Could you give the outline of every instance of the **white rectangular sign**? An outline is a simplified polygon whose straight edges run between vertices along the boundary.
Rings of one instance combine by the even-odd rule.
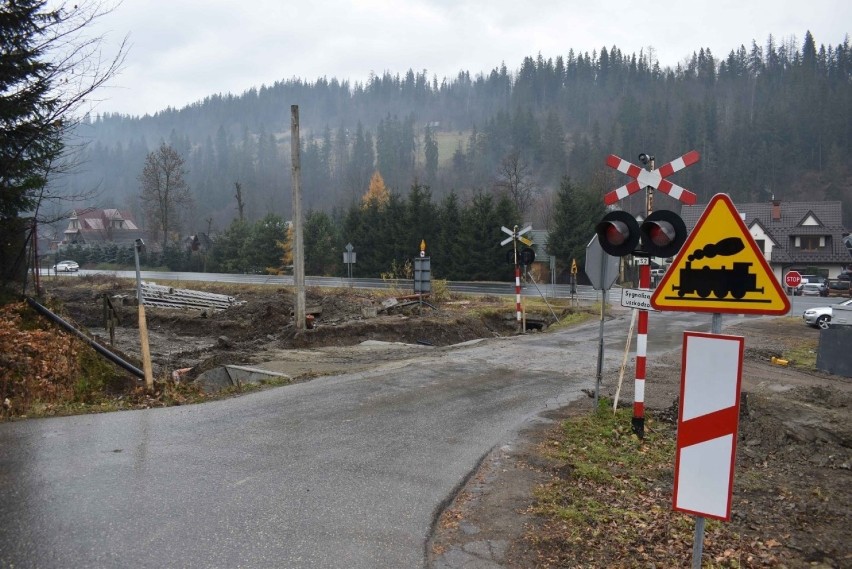
[[[740,396],[744,342],[743,337],[693,332],[684,332],[683,359],[674,481],[673,509],[695,515],[723,520],[730,520]]]
[[[624,307],[651,311],[655,310],[652,306],[650,301],[653,291],[644,289],[622,289],[621,304]]]
[[[647,257],[639,256],[638,257],[634,257],[635,266],[636,265],[649,265],[651,260]]]

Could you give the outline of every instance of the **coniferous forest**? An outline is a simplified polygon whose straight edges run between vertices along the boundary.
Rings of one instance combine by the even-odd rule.
[[[299,105],[301,125],[301,173],[307,231],[335,231],[324,273],[341,275],[340,244],[356,243],[361,277],[387,268],[392,259],[415,255],[422,237],[467,268],[443,271],[450,277],[502,276],[476,273],[477,260],[466,258],[483,240],[491,250],[499,239],[499,226],[532,222],[537,229],[577,227],[579,240],[586,239],[603,208],[602,194],[628,181],[623,175],[604,166],[606,155],[615,154],[636,163],[639,152],[656,156],[657,167],[693,149],[701,153],[701,162],[676,174],[674,181],[698,194],[700,204],[719,192],[728,193],[736,203],[769,200],[842,200],[846,227],[852,226],[852,62],[848,37],[841,45],[819,45],[808,31],[802,41],[752,40],[720,56],[700,48],[680,65],[662,68],[647,52],[625,54],[616,46],[591,52],[528,56],[513,70],[503,63],[489,72],[439,79],[426,71],[376,75],[362,84],[328,77],[310,81],[295,78],[233,94],[217,94],[182,109],[168,108],[151,116],[135,117],[113,114],[86,117],[77,131],[77,141],[89,141],[80,151],[78,169],[57,181],[58,191],[77,196],[98,189],[97,203],[70,205],[127,208],[141,221],[139,179],[147,153],[165,141],[183,157],[195,206],[187,211],[181,228],[185,234],[200,232],[227,237],[236,222],[256,224],[271,215],[289,220],[291,193],[290,105]],[[379,172],[390,197],[384,203],[365,199],[375,173]],[[370,262],[370,248],[391,242],[391,250]],[[583,252],[574,242],[560,244],[559,256]],[[235,183],[241,187],[243,221],[238,219]],[[660,194],[657,207],[677,209],[676,202]]]

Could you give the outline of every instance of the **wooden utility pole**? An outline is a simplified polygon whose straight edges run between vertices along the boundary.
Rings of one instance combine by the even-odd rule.
[[[291,147],[292,169],[292,204],[293,242],[292,246],[295,295],[294,318],[296,330],[305,330],[306,324],[304,257],[303,232],[301,202],[302,193],[301,186],[299,120],[299,112],[298,105],[291,105]]]
[[[141,286],[141,278],[139,254],[144,245],[143,239],[136,239],[134,248],[136,272],[136,279],[138,310],[138,322],[143,370],[147,392],[152,393],[154,388],[153,376],[146,317]]]

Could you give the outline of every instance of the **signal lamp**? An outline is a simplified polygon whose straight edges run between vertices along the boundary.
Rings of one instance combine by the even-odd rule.
[[[640,234],[638,223],[630,214],[624,211],[611,211],[596,225],[596,232],[602,249],[611,256],[625,256],[634,252],[639,244]]]
[[[653,256],[662,257],[672,257],[679,251],[686,239],[686,227],[682,219],[675,213],[665,210],[658,210],[651,213],[640,227],[642,250]]]

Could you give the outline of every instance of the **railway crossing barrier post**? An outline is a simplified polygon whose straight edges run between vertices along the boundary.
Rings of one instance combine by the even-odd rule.
[[[603,250],[613,256],[634,255],[640,265],[639,288],[650,290],[650,256],[671,257],[678,251],[686,239],[686,228],[681,218],[672,212],[663,210],[652,212],[653,190],[657,189],[686,204],[694,204],[697,199],[695,194],[665,179],[672,174],[699,161],[701,155],[696,151],[692,151],[656,170],[655,158],[643,153],[638,156],[642,164],[650,166],[648,170],[612,155],[606,159],[607,165],[633,178],[631,182],[607,193],[604,198],[605,205],[610,206],[643,188],[646,189],[645,218],[641,225],[627,212],[618,210],[609,212],[595,228]],[[643,309],[638,314],[635,382],[634,389],[634,413],[632,421],[632,430],[640,439],[644,439],[644,399],[647,345],[648,311]]]

